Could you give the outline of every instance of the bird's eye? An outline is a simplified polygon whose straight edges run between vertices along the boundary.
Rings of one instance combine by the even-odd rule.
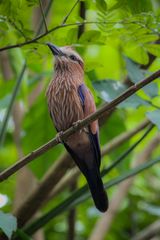
[[[77,59],[74,55],[70,55],[70,59],[74,61],[78,60]]]

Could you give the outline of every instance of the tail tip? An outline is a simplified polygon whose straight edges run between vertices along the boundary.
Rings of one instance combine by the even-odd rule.
[[[96,208],[101,212],[103,213],[107,211],[108,209],[108,205],[103,206]]]
[[[108,197],[106,193],[105,194],[105,190],[102,195],[102,197],[101,195],[99,199],[101,199],[101,201],[95,202],[96,208],[101,212],[106,212],[107,211],[109,206]]]
[[[99,211],[103,213],[107,211],[109,206],[108,207],[108,202],[107,202],[102,205],[101,203],[101,206],[96,206]]]

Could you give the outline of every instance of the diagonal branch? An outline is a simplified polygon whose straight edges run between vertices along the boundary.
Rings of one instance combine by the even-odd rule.
[[[65,154],[57,161],[56,161],[54,165],[50,168],[41,181],[38,186],[23,203],[14,213],[18,220],[18,224],[22,226],[23,225],[27,222],[40,207],[49,200],[49,199],[52,195],[52,199],[53,199],[53,194],[57,194],[57,190],[60,191],[65,188],[65,187],[70,185],[71,182],[75,181],[80,173],[77,167],[75,167],[70,170],[70,174],[66,176],[65,174],[67,170],[68,170],[72,167],[73,163],[70,158],[69,154]],[[146,127],[149,123],[149,121],[145,120],[133,130],[119,136],[115,138],[110,142],[108,143],[108,147],[105,146],[102,150],[102,156],[103,156],[111,151],[117,147],[121,144],[126,140],[132,137],[137,133]],[[51,195],[49,198],[47,198],[47,197],[53,188],[53,191]]]
[[[61,28],[63,28],[73,26],[81,26],[85,24],[90,24],[99,23],[103,23],[101,22],[96,22],[92,21],[90,22],[73,23],[65,24],[61,24],[57,26],[52,28],[46,32],[37,36],[34,38],[30,40],[20,43],[7,46],[0,48],[0,51],[2,51],[10,49],[20,47],[24,47],[22,46],[28,45],[34,43],[38,43],[36,42],[46,36],[52,32],[53,32]]]
[[[160,70],[159,70],[154,73],[148,77],[136,84],[127,89],[127,90],[115,99],[109,103],[105,105],[94,113],[90,115],[86,118],[79,122],[77,122],[76,126],[71,127],[62,133],[61,140],[64,141],[72,134],[77,131],[81,129],[85,126],[97,119],[101,117],[106,111],[109,111],[122,102],[130,96],[137,92],[137,91],[153,81],[157,78],[160,77]],[[10,176],[12,175],[24,166],[39,156],[40,156],[45,152],[59,144],[59,136],[51,140],[50,140],[50,141],[34,151],[33,151],[25,157],[23,158],[12,166],[4,171],[0,174],[0,182],[4,181],[6,179]]]
[[[101,153],[102,157],[111,152],[121,145],[126,141],[133,137],[135,135],[140,131],[144,129],[148,124],[149,126],[149,122],[150,121],[146,120],[144,121],[134,129],[128,132],[120,134],[120,135],[116,137],[108,143],[107,144],[103,146]],[[76,167],[72,167],[71,170],[60,179],[59,178],[58,182],[53,189],[51,193],[46,200],[47,203],[50,199],[52,199],[63,190],[73,182],[79,176],[80,172],[78,168]],[[109,171],[111,168],[110,166]],[[41,194],[43,191],[42,189]],[[112,166],[113,168],[113,165]]]
[[[49,173],[45,178],[45,182],[40,183],[40,187],[35,191],[33,193],[25,202],[23,205],[21,205],[17,212],[13,213],[17,218],[19,227],[23,227],[26,223],[35,213],[43,203],[42,201],[44,201],[49,192],[48,193],[48,185],[51,185],[51,182],[56,183],[61,182],[60,180],[59,182],[60,169],[58,172],[59,165],[58,161],[57,164],[54,168],[54,171],[49,171]],[[101,172],[101,175],[105,175],[110,171],[118,164],[123,161],[144,139],[149,134],[153,127],[153,125],[152,124],[139,139],[126,151],[122,153],[120,157],[119,157],[108,167]],[[88,193],[90,193],[86,190],[88,190],[87,184],[81,188],[82,189],[75,191],[81,193],[83,192],[83,194],[89,196]],[[55,173],[57,173],[57,177],[56,179]],[[37,200],[35,202],[35,195]],[[50,177],[50,182],[49,179],[46,178]],[[47,180],[48,184],[47,186],[46,180]],[[75,178],[77,174],[75,175],[74,173]]]
[[[158,220],[156,221],[150,225],[146,227],[146,228],[142,230],[138,233],[132,238],[130,239],[133,240],[141,240],[160,239],[158,238],[152,238],[157,235],[159,236],[160,232],[160,220]]]

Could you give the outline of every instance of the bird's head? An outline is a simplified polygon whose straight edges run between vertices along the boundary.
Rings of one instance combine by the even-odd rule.
[[[70,46],[58,47],[51,43],[47,43],[48,46],[52,52],[55,57],[55,71],[59,69],[64,70],[64,71],[67,70],[73,71],[71,70],[83,71],[83,61],[79,54],[71,47]]]

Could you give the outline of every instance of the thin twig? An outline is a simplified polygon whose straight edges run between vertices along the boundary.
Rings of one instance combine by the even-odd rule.
[[[46,32],[45,30],[46,34],[48,31],[47,23],[46,20],[45,15],[42,4],[41,0],[39,0],[40,9],[41,11],[42,17],[44,24]]]
[[[19,33],[23,36],[26,41],[27,39],[27,38],[21,29],[16,25],[15,21],[12,21],[9,17],[8,21]]]
[[[49,11],[50,10],[52,5],[54,1],[55,0],[50,0],[47,6],[44,11],[44,13],[45,19],[48,15]],[[37,36],[41,33],[44,22],[42,17],[38,28],[38,29],[36,33],[36,37]]]
[[[62,25],[66,23],[67,20],[76,6],[79,2],[81,0],[77,0],[71,9],[68,13],[64,18],[62,22]]]
[[[30,40],[20,43],[12,45],[7,46],[0,48],[0,51],[2,51],[14,48],[21,47],[34,43],[38,43],[38,39],[39,40],[56,30],[67,27],[76,26],[78,27],[83,25],[94,24],[103,24],[101,23],[113,24],[122,23],[129,24],[131,23],[126,23],[122,21],[113,22],[99,21],[86,21],[84,22],[80,22],[65,24],[61,24],[52,28],[46,32]]]
[[[7,46],[0,48],[0,51],[2,51],[10,49],[20,47],[24,47],[22,46],[28,45],[33,43],[37,43],[37,41],[46,36],[52,32],[58,30],[58,29],[72,26],[80,26],[86,24],[90,24],[97,23],[99,22],[85,22],[81,23],[75,23],[63,24],[62,26],[62,24],[52,28],[46,32],[30,40],[20,43],[12,45]]]
[[[26,67],[26,63],[24,63],[18,79],[17,80],[15,87],[13,91],[9,105],[4,118],[0,133],[0,147],[2,144],[4,139],[5,133],[5,132],[9,118],[14,102],[18,92],[20,86],[22,81],[23,77]]]
[[[79,120],[76,125],[71,127],[62,133],[61,140],[64,141],[72,134],[81,129],[85,126],[97,119],[101,117],[106,111],[109,111],[122,102],[130,96],[137,92],[137,91],[145,86],[150,83],[157,78],[160,77],[160,70],[159,70],[154,73],[148,77],[136,84],[127,89],[127,90],[115,99],[109,103],[105,105],[94,113],[90,115],[86,118],[79,122]],[[34,151],[29,154],[25,157],[23,158],[12,166],[7,169],[0,174],[0,182],[2,182],[3,181],[16,172],[21,168],[39,156],[40,156],[45,152],[52,148],[58,144],[59,144],[59,137],[58,137],[51,140],[50,141]]]

